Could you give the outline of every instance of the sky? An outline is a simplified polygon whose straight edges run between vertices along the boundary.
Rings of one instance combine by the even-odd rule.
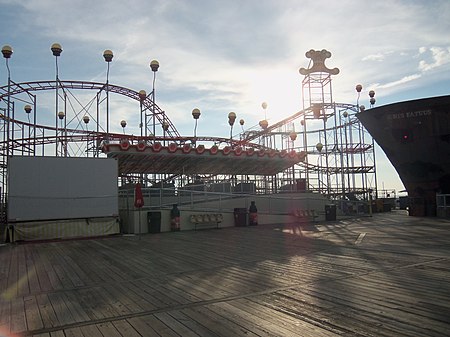
[[[311,49],[326,49],[333,54],[325,63],[330,68],[339,67],[340,73],[333,77],[333,97],[337,103],[356,103],[355,84],[364,85],[360,103],[369,106],[367,92],[375,89],[378,106],[405,100],[450,94],[450,1],[446,0],[339,0],[227,0],[107,0],[0,0],[0,45],[11,45],[14,53],[9,63],[14,82],[53,80],[55,76],[55,62],[49,47],[56,42],[61,44],[63,52],[59,60],[59,78],[63,80],[106,81],[106,64],[102,56],[105,49],[113,50],[114,56],[109,75],[110,83],[135,90],[151,91],[153,76],[148,64],[155,58],[161,64],[155,80],[156,102],[166,113],[181,135],[192,135],[194,124],[191,113],[193,108],[199,108],[201,112],[196,135],[227,137],[229,130],[227,116],[230,111],[236,112],[237,118],[245,120],[245,127],[256,126],[264,113],[260,103],[267,102],[267,118],[271,124],[302,109],[302,77],[298,71],[300,67],[308,67],[309,60],[304,54]],[[379,187],[401,191],[404,187],[395,171],[378,146],[377,151],[377,176]],[[120,120],[125,119],[131,130],[139,127],[136,112],[121,107],[118,102],[113,107],[112,123],[120,130]],[[7,76],[3,64],[0,68],[0,85],[6,85]]]

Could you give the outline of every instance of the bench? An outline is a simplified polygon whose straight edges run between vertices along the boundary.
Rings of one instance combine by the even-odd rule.
[[[295,209],[292,215],[298,219],[300,221],[308,220],[315,221],[315,220],[318,216],[315,211],[314,209],[309,210]]]
[[[223,221],[223,215],[219,213],[217,214],[207,213],[203,213],[201,214],[192,214],[190,217],[190,222],[195,225],[194,226],[194,230],[197,230],[197,227],[210,227],[214,225],[215,228],[219,228],[219,224]]]

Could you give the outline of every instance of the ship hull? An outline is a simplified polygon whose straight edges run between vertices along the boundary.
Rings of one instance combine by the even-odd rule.
[[[410,201],[410,214],[418,216],[431,216],[436,215],[436,193],[450,194],[450,96],[440,96],[391,104],[366,110],[358,114],[358,118],[382,149],[398,173],[408,193]]]

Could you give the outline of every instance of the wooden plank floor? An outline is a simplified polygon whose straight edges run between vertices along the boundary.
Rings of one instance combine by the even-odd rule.
[[[450,220],[407,217],[401,210],[362,218],[300,225],[272,225],[144,235],[140,237],[120,236],[97,239],[2,245],[0,249],[0,336],[94,336],[362,336],[450,336]]]

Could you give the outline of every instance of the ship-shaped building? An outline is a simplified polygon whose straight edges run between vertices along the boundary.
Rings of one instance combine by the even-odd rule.
[[[450,96],[441,96],[414,100],[396,103],[361,111],[358,115],[359,119],[383,150],[397,171],[408,193],[410,206],[410,215],[421,216],[435,216],[437,207],[436,196],[440,194],[450,194]]]

